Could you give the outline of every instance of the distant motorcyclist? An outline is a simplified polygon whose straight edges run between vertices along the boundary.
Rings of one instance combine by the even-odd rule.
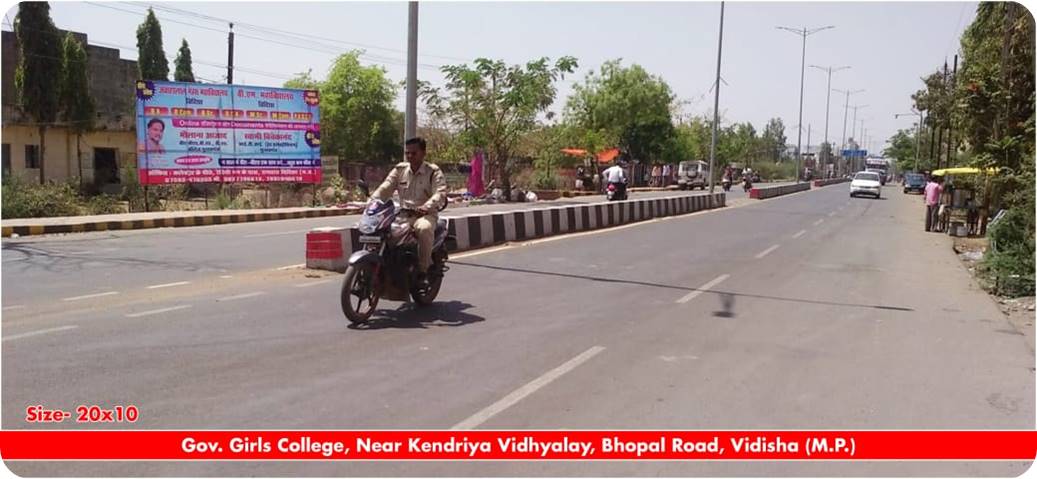
[[[604,184],[607,190],[608,185],[615,185],[616,191],[616,195],[620,198],[626,198],[626,188],[627,180],[625,171],[620,161],[617,161],[617,163],[611,167],[605,170],[602,174]]]
[[[394,192],[398,192],[402,208],[415,210],[418,214],[406,219],[412,228],[418,241],[419,268],[418,280],[423,283],[427,282],[427,271],[432,262],[432,252],[435,228],[438,217],[438,206],[446,199],[447,187],[444,175],[438,166],[424,161],[426,153],[426,141],[419,136],[405,141],[405,156],[407,161],[397,164],[389,173],[386,179],[372,195],[372,199],[387,201],[391,199]]]

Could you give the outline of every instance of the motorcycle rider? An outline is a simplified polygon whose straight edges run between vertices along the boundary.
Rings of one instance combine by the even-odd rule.
[[[412,215],[405,220],[412,227],[418,241],[419,270],[418,275],[419,285],[427,285],[427,272],[432,263],[431,257],[435,230],[438,218],[438,205],[446,199],[447,187],[444,175],[438,166],[425,162],[426,150],[426,141],[419,136],[405,141],[405,157],[407,161],[397,164],[389,173],[386,179],[370,197],[389,202],[394,192],[398,192],[402,208],[417,210],[418,216]]]
[[[605,185],[614,184],[616,185],[616,196],[622,199],[626,199],[626,175],[622,165],[622,159],[617,159],[616,164],[605,170],[602,174]]]

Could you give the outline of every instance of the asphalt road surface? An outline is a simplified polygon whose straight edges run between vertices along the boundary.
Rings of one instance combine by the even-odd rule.
[[[920,200],[887,186],[883,200],[850,199],[844,184],[769,200],[613,229],[455,255],[437,304],[417,311],[390,301],[370,328],[349,328],[337,304],[341,275],[290,270],[214,271],[187,284],[149,289],[130,263],[112,267],[140,287],[114,294],[62,302],[9,293],[47,286],[8,271],[6,241],[3,277],[3,429],[41,428],[23,421],[26,405],[72,408],[77,404],[136,405],[142,414],[134,428],[219,429],[443,429],[451,427],[501,429],[1034,429],[1034,349],[970,280],[942,235],[922,232]],[[345,463],[297,462],[68,462],[6,463],[21,475],[416,475],[420,476],[699,475],[1019,475],[1029,462],[610,462],[606,463],[454,462]],[[265,257],[273,251],[241,239],[241,231],[208,234],[185,229],[181,248],[197,247],[187,264],[204,265],[217,248]],[[186,270],[190,267],[161,258],[143,268]],[[123,243],[141,245],[160,235],[126,235]],[[550,382],[542,379],[562,364],[568,367]],[[502,408],[489,408],[508,396],[519,399]],[[265,266],[293,262],[267,256]]]

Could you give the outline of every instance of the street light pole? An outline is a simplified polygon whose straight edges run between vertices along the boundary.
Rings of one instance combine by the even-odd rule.
[[[417,119],[416,114],[417,90],[417,58],[418,36],[418,1],[409,1],[408,20],[408,40],[407,63],[405,130],[405,140],[416,136]]]
[[[846,97],[846,101],[844,107],[844,117],[842,137],[841,145],[840,150],[840,157],[842,156],[841,151],[845,149],[846,145],[846,131],[848,115],[849,103],[848,103],[850,95],[866,91],[864,89],[856,90],[846,90],[832,89],[838,92],[845,93]],[[839,166],[842,167],[842,162],[841,160]]]
[[[712,204],[714,191],[715,187],[714,174],[718,128],[718,109],[720,89],[721,83],[720,79],[721,73],[721,68],[723,29],[723,20],[725,3],[722,0],[720,12],[720,21],[718,41],[717,71],[716,75],[714,109],[714,118],[711,139],[709,176],[710,196],[710,204]]]
[[[778,26],[776,28],[794,33],[802,37],[801,79],[801,84],[799,106],[799,115],[798,124],[800,127],[797,136],[797,146],[796,150],[797,160],[797,164],[796,183],[799,183],[802,172],[802,155],[801,151],[802,145],[802,122],[803,100],[805,81],[805,54],[806,40],[808,36],[821,31],[834,28],[834,26],[827,26],[808,30],[805,26],[801,29],[795,29],[787,27]]]
[[[851,68],[850,66],[844,66],[836,67],[828,66],[827,68],[815,65],[811,65],[812,68],[816,68],[827,72],[827,77],[828,81],[827,85],[826,104],[826,115],[824,139],[824,143],[828,144],[829,138],[830,101],[831,97],[831,81],[832,73]],[[831,145],[828,145],[829,153],[824,159],[826,166],[831,156]]]

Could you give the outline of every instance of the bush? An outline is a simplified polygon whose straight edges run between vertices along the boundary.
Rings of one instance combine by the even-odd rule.
[[[80,214],[79,204],[80,200],[76,190],[76,186],[70,183],[49,183],[42,185],[26,182],[13,176],[4,179],[2,190],[2,218],[19,218],[73,216]]]
[[[85,213],[90,215],[113,214],[122,213],[123,211],[117,197],[105,194],[101,194],[88,198],[84,207]]]
[[[1034,250],[1035,246],[1034,233],[1035,225],[1032,205],[1029,209],[1022,207],[1010,209],[1001,220],[989,229],[988,234],[991,241],[991,247],[983,261],[983,270],[992,279],[995,286],[995,293],[1008,296],[1024,296],[1033,295],[1035,290],[1035,265]]]
[[[754,172],[758,172],[762,180],[769,181],[792,180],[795,178],[796,165],[795,162],[778,162],[774,163],[760,162],[750,165]]]

